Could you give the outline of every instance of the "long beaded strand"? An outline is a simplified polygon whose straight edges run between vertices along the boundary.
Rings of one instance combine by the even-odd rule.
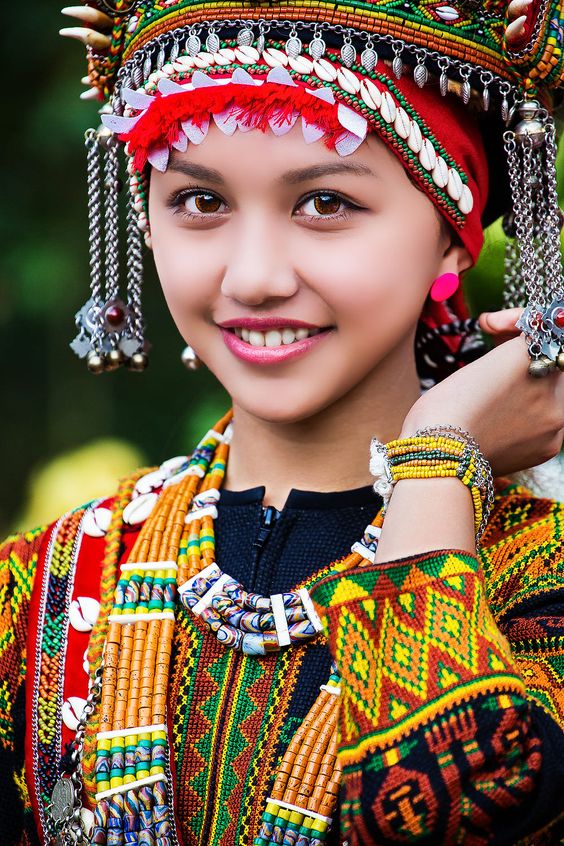
[[[201,442],[185,468],[164,484],[156,507],[146,521],[117,582],[105,645],[100,716],[96,758],[96,808],[92,843],[108,846],[135,844],[142,846],[168,846],[172,845],[167,785],[168,756],[166,726],[166,704],[178,583],[187,607],[199,614],[225,644],[258,655],[319,634],[321,626],[306,589],[270,598],[247,592],[215,565],[214,518],[229,451],[228,413]],[[283,842],[304,846],[324,843],[334,809],[341,774],[336,755],[339,676],[333,673],[292,741],[280,765],[256,845]],[[344,569],[373,559],[381,524],[380,514],[348,557],[338,565]]]

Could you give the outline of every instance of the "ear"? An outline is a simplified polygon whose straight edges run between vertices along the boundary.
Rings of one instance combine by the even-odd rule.
[[[441,261],[439,273],[455,273],[460,276],[473,265],[473,261],[465,246],[459,243],[452,243],[450,240],[446,247]]]

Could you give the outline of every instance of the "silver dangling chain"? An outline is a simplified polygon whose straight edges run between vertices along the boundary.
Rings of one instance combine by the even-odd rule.
[[[564,303],[559,302],[562,298],[562,271],[560,253],[559,220],[560,216],[556,191],[554,127],[547,115],[535,101],[526,101],[518,107],[519,122],[513,131],[507,131],[504,136],[505,148],[509,169],[509,179],[513,203],[513,227],[517,243],[506,251],[507,303],[523,304],[522,298],[514,290],[520,279],[526,291],[526,308],[517,325],[525,334],[528,340],[531,359],[529,373],[536,377],[545,376],[558,365],[563,370],[562,345],[564,341],[564,326],[558,327],[558,320],[564,317]],[[518,263],[512,266],[513,257],[518,258]]]
[[[127,365],[130,370],[142,372],[148,365],[147,344],[144,338],[144,321],[142,313],[143,250],[143,237],[138,224],[138,214],[135,208],[135,196],[130,192],[127,216],[127,324],[126,333],[119,346],[128,359]]]
[[[82,818],[82,756],[87,722],[101,700],[103,668],[103,661],[94,674],[89,694],[77,726],[76,734],[72,742],[72,751],[70,757],[72,768],[70,775],[63,775],[58,778],[51,796],[51,803],[47,809],[46,820],[47,834],[54,846],[87,846],[90,842],[89,831],[86,831]]]
[[[104,177],[105,199],[105,260],[106,282],[105,299],[107,303],[118,298],[119,292],[119,192],[120,188],[119,173],[118,141],[113,136],[108,141],[107,153],[105,159]]]

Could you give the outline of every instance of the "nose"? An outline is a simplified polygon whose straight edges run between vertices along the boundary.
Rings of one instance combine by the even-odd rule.
[[[228,259],[221,286],[223,295],[247,306],[259,306],[270,300],[290,298],[298,291],[299,279],[291,264],[289,252],[285,247],[282,227],[264,217],[253,216],[241,223],[234,238],[231,253]]]

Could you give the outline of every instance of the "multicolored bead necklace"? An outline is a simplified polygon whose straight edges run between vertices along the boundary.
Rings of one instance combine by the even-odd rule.
[[[156,505],[144,525],[126,563],[122,564],[106,636],[95,769],[96,785],[96,812],[90,843],[108,845],[173,846],[169,792],[170,777],[166,725],[166,707],[177,598],[206,624],[222,644],[251,656],[261,656],[290,645],[304,643],[318,636],[323,628],[306,589],[266,597],[248,592],[215,563],[214,521],[227,462],[231,432],[231,414],[227,415],[205,436],[187,463],[165,481]],[[301,846],[318,846],[325,841],[336,805],[341,773],[337,757],[337,727],[340,679],[333,671],[289,746],[278,769],[254,846],[285,842]],[[381,512],[342,564],[343,569],[361,564],[363,560],[373,561],[383,518]]]

